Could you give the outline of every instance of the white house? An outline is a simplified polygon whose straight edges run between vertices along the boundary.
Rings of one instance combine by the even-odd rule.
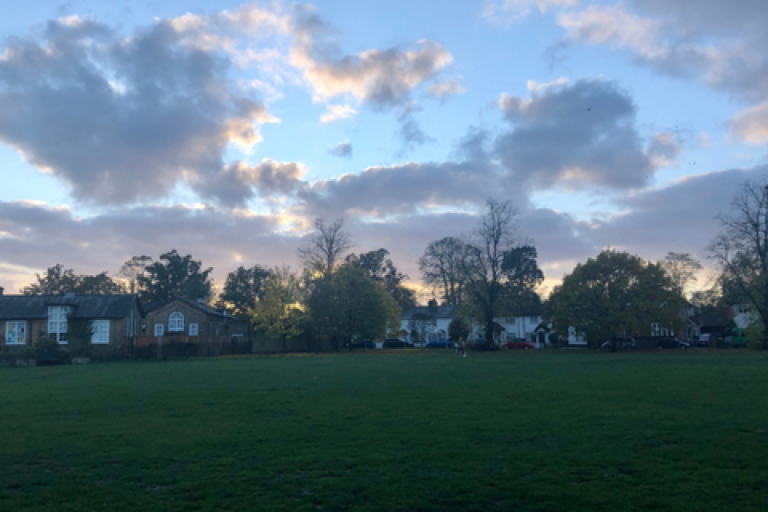
[[[418,346],[423,346],[430,341],[449,340],[449,326],[453,318],[454,307],[450,306],[430,307],[416,307],[401,313],[401,340],[411,342]],[[495,322],[503,327],[503,331],[495,337],[497,343],[522,339],[533,342],[540,341],[547,343],[546,337],[536,336],[537,329],[542,321],[542,310],[540,305],[527,310],[513,313],[508,316],[496,318]],[[483,326],[479,323],[467,320],[470,330],[469,340],[478,340],[482,338]]]
[[[745,329],[759,320],[759,315],[752,304],[734,304],[730,306],[729,315],[733,320],[737,328],[741,329]]]

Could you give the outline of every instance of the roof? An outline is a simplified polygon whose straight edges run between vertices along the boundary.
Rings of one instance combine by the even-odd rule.
[[[65,305],[73,306],[73,318],[123,318],[129,315],[132,308],[137,303],[136,295],[127,294],[123,295],[43,295],[36,296],[16,295],[0,295],[0,320],[6,320],[46,318],[49,306]]]
[[[157,310],[170,304],[175,301],[178,301],[200,310],[207,314],[227,319],[233,321],[246,321],[231,315],[223,313],[219,310],[205,303],[190,300],[179,297],[175,297],[169,301],[163,303],[161,302],[152,302],[148,303],[153,308],[149,311]]]
[[[403,312],[400,315],[401,320],[411,320],[415,315],[420,314],[426,315],[432,318],[438,319],[439,318],[452,318],[452,313],[455,306],[442,306],[434,308],[424,306],[422,307],[416,307]]]

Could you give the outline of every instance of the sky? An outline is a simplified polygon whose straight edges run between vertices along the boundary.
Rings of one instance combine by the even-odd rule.
[[[82,274],[115,273],[131,255],[159,256],[173,248],[212,267],[217,285],[238,265],[301,265],[295,253],[316,220],[343,218],[357,252],[385,248],[414,286],[420,282],[417,260],[431,240],[471,233],[488,198],[512,201],[518,211],[517,234],[536,245],[547,291],[578,264],[609,246],[656,261],[672,250],[705,260],[707,243],[718,233],[717,213],[726,212],[741,183],[766,178],[768,136],[768,6],[763,0],[604,0],[319,1],[312,3],[169,0],[123,2],[24,0],[0,16],[0,286],[13,293],[33,281],[35,274],[58,262]]]

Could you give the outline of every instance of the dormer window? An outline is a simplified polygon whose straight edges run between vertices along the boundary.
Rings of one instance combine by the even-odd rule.
[[[184,317],[182,313],[178,312],[173,312],[169,317],[168,328],[169,332],[184,332]]]

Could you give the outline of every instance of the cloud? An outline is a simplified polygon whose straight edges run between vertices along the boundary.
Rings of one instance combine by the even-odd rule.
[[[660,133],[653,137],[647,151],[649,158],[654,167],[658,168],[672,165],[677,159],[682,151],[682,147],[674,134],[666,133]]]
[[[715,217],[721,212],[729,211],[733,199],[745,181],[768,175],[768,166],[751,169],[735,169],[685,177],[664,188],[647,190],[623,199],[616,205],[626,210],[605,220],[591,221],[588,231],[583,235],[589,237],[597,247],[611,246],[632,252],[654,260],[662,259],[668,251],[688,252],[701,258],[705,256],[704,249],[720,229]]]
[[[11,38],[6,41],[4,58],[0,60],[0,140],[19,151],[34,165],[60,178],[69,184],[76,199],[97,204],[124,204],[164,197],[180,182],[204,180],[222,171],[222,154],[231,142],[248,148],[259,142],[258,124],[276,121],[257,98],[235,89],[227,77],[229,59],[218,53],[187,44],[172,22],[159,21],[125,38],[97,20],[75,19],[49,22],[41,42],[28,38]]]
[[[340,157],[350,157],[352,153],[352,146],[349,141],[344,141],[338,143],[334,146],[328,150],[329,154]]]
[[[419,105],[412,104],[404,108],[398,119],[400,126],[397,135],[401,142],[401,147],[396,156],[401,156],[413,149],[417,146],[429,143],[434,142],[434,139],[426,134],[421,128],[416,119],[414,118],[413,113],[423,110]]]
[[[385,217],[392,215],[412,214],[424,209],[443,207],[458,207],[480,203],[492,195],[504,192],[498,167],[486,162],[445,162],[441,163],[411,163],[387,167],[370,167],[358,174],[347,174],[335,179],[317,181],[299,192],[298,196],[302,204],[295,213],[306,216],[336,217],[349,213],[356,215]]]
[[[759,144],[768,144],[768,100],[753,107],[747,109],[736,115],[731,122],[731,132],[750,143]]]
[[[590,185],[604,186],[617,189],[638,188],[645,186],[656,167],[643,145],[643,141],[635,126],[635,106],[631,98],[614,83],[600,80],[580,80],[571,85],[537,87],[528,99],[503,94],[499,103],[506,119],[515,129],[496,137],[494,150],[515,183],[541,189],[552,188],[559,184],[573,190]],[[653,156],[658,157],[660,151],[670,156],[673,150],[660,139],[652,144]]]
[[[265,160],[258,164],[251,166],[241,162],[236,162],[227,166],[218,173],[195,184],[194,188],[203,199],[212,199],[222,206],[231,207],[244,207],[249,199],[253,198],[257,193],[265,198],[274,195],[290,195],[304,184],[302,178],[306,172],[306,168],[303,164],[290,162],[278,162],[270,160]]]
[[[344,119],[349,119],[355,115],[356,111],[346,104],[342,105],[328,105],[325,113],[321,116],[320,121],[322,123],[328,123]]]
[[[482,15],[483,18],[495,24],[503,26],[508,26],[530,15],[535,8],[541,13],[545,13],[553,9],[572,7],[578,5],[578,0],[485,0]]]
[[[319,101],[326,101],[338,96],[351,95],[360,101],[379,109],[400,105],[408,102],[414,89],[436,77],[454,58],[440,43],[422,39],[409,49],[394,47],[387,49],[370,49],[358,54],[342,54],[335,39],[331,36],[332,28],[309,7],[297,8],[293,23],[294,45],[291,50],[291,62],[303,71],[306,82],[311,85]]]
[[[459,79],[451,79],[433,83],[428,87],[427,92],[432,96],[441,99],[446,99],[451,96],[466,92]]]
[[[749,101],[760,101],[768,99],[768,56],[759,49],[768,46],[768,33],[764,29],[768,21],[768,11],[763,0],[746,0],[735,2],[724,0],[681,0],[672,2],[657,0],[631,0],[604,7],[594,6],[561,13],[557,20],[566,30],[570,40],[594,44],[601,44],[627,49],[641,62],[669,75],[696,78],[717,89],[736,94]]]

